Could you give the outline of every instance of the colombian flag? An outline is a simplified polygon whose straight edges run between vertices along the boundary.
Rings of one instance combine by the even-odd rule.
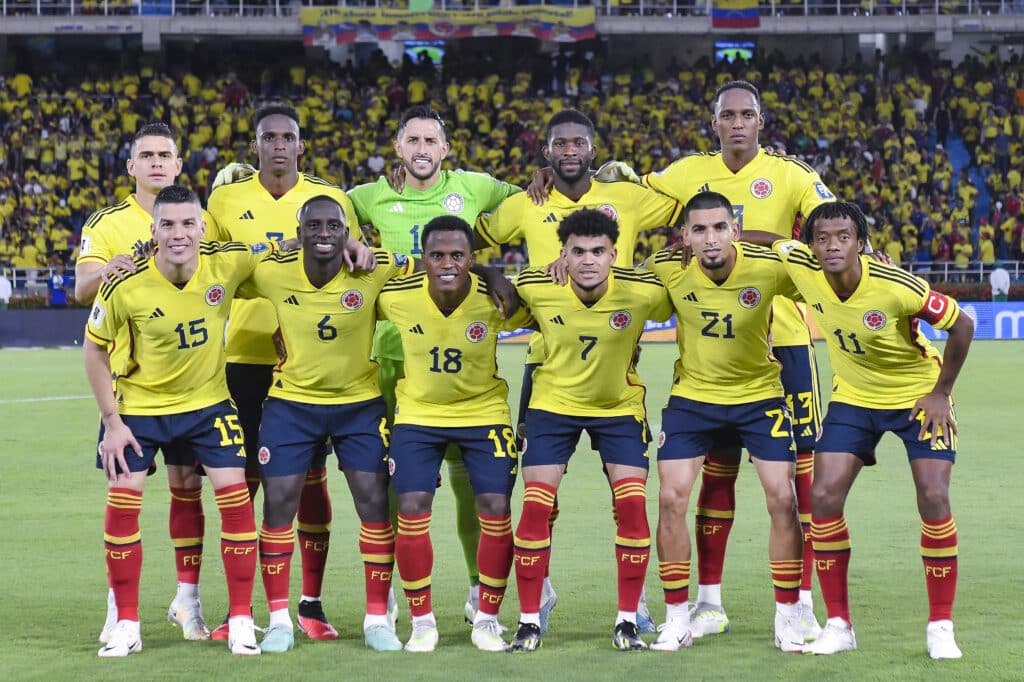
[[[737,29],[759,27],[760,21],[758,10],[758,0],[714,0],[712,10],[712,28]]]

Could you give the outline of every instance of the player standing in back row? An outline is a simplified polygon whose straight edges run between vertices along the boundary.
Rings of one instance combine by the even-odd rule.
[[[404,170],[404,182],[400,189],[393,189],[385,178],[353,188],[349,193],[361,226],[371,225],[378,231],[382,248],[395,253],[417,258],[421,256],[421,232],[430,219],[447,215],[459,217],[472,225],[480,213],[491,211],[521,188],[480,173],[442,170],[441,165],[449,153],[448,131],[439,114],[428,106],[413,106],[400,119],[394,147]],[[465,607],[466,622],[473,623],[479,598],[479,573],[477,561],[480,528],[470,479],[457,448],[452,445],[446,455],[448,470],[447,483],[455,495],[457,529],[470,579],[470,588]],[[396,384],[404,375],[404,357],[400,333],[390,321],[380,321],[375,335],[373,357],[380,366],[380,383],[390,414],[394,413]]]
[[[789,239],[798,234],[801,216],[806,216],[818,205],[836,200],[814,169],[797,159],[776,154],[758,143],[759,132],[765,126],[758,88],[745,80],[725,82],[716,92],[712,104],[711,124],[720,139],[721,151],[691,155],[678,160],[663,170],[642,176],[642,183],[686,203],[700,191],[715,191],[730,198],[739,228],[768,231]],[[792,300],[777,296],[773,304],[772,351],[783,367],[781,378],[790,410],[797,449],[796,490],[804,542],[800,597],[804,630],[811,639],[820,629],[813,612],[811,597],[810,492],[812,477],[814,444],[820,425],[820,401],[813,347],[803,312]],[[740,449],[734,446],[713,446],[704,465],[695,521],[699,576],[697,605],[691,623],[694,638],[727,631],[730,625],[721,599],[721,579],[727,541],[735,513],[735,482],[739,471]]]

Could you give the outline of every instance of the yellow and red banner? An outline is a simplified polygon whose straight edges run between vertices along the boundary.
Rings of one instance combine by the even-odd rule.
[[[525,6],[491,9],[451,11],[434,10],[427,12],[369,7],[302,7],[301,14],[304,46],[326,46],[358,42],[376,42],[386,40],[447,40],[476,37],[519,36],[558,42],[574,42],[596,37],[594,6],[574,8]]]
[[[729,29],[756,28],[760,26],[760,19],[758,7],[758,0],[713,0],[712,11],[712,27]]]

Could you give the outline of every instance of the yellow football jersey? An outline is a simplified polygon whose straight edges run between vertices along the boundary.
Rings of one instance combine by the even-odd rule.
[[[259,262],[275,249],[265,244],[250,246],[234,242],[208,242],[200,246],[199,266],[187,284],[179,289],[159,272],[152,258],[138,261],[138,270],[121,281],[102,285],[86,326],[86,337],[102,346],[111,346],[122,327],[129,327],[128,361],[124,373],[116,379],[115,390],[119,413],[130,415],[167,415],[200,409],[229,398],[224,369],[225,360],[224,337],[230,303],[240,284],[250,276]]]
[[[247,243],[286,240],[297,235],[297,212],[305,201],[319,195],[329,195],[342,205],[350,232],[358,234],[358,221],[352,203],[341,189],[316,177],[300,173],[297,184],[282,196],[276,198],[259,182],[258,173],[238,182],[220,186],[213,191],[208,202],[209,209],[221,228],[232,240]],[[234,300],[228,331],[227,361],[234,363],[276,365],[278,358],[271,336],[277,326],[273,306],[266,300]]]
[[[718,192],[731,200],[740,228],[768,231],[786,238],[798,238],[799,217],[805,217],[818,205],[836,199],[812,167],[797,159],[767,152],[761,147],[755,158],[735,174],[724,164],[721,151],[691,155],[675,161],[664,170],[642,176],[643,183],[686,204],[693,196],[702,191]],[[774,305],[773,341],[776,346],[807,345],[811,341],[803,313],[794,303],[780,300]]]
[[[131,255],[137,243],[150,241],[152,234],[153,216],[143,208],[132,194],[123,201],[95,212],[83,226],[78,261],[84,263],[106,264],[116,255]],[[127,351],[130,342],[126,326],[121,330],[111,351],[110,360],[112,372],[116,374],[121,373],[128,358]],[[204,240],[212,241],[221,240],[223,236],[215,219],[204,210],[203,217],[207,227]]]
[[[936,329],[949,329],[960,315],[960,308],[953,299],[931,291],[927,282],[896,267],[877,262],[867,256],[861,256],[862,278],[855,292],[844,301],[839,298],[826,280],[821,267],[811,250],[800,241],[779,241],[773,246],[781,255],[790,275],[825,337],[834,374],[832,400],[874,409],[907,409],[933,389],[941,368],[941,356],[918,328],[918,318],[927,320]]]
[[[598,209],[616,219],[620,232],[616,245],[617,253],[615,265],[625,268],[633,268],[634,249],[639,232],[663,226],[673,226],[681,219],[682,205],[672,198],[631,183],[607,183],[593,182],[589,190],[577,201],[573,201],[553,188],[547,200],[540,206],[535,205],[525,192],[508,197],[492,214],[482,214],[475,225],[479,234],[493,246],[520,240],[525,241],[531,266],[542,268],[559,258],[562,245],[556,232],[562,219],[574,212],[583,209]],[[530,344],[527,362],[538,363],[545,361],[542,335],[534,334]]]
[[[491,299],[489,288],[479,276],[471,274],[472,288],[466,299],[453,311],[446,315],[440,311],[429,295],[427,273],[420,273],[393,280],[384,286],[377,303],[378,316],[393,322],[400,333],[405,355],[405,375],[397,384],[395,424],[416,424],[437,427],[468,427],[510,422],[507,382],[497,375],[496,346],[499,331],[515,329],[532,323],[528,312],[522,308],[510,320],[504,320]]]
[[[613,267],[608,282],[608,291],[590,307],[581,302],[571,287],[554,284],[540,269],[525,270],[516,280],[516,286],[522,299],[528,306],[537,326],[544,335],[547,357],[534,373],[530,407],[560,414],[591,417],[633,416],[647,418],[644,403],[645,388],[631,364],[633,354],[643,330],[645,320],[665,321],[672,315],[672,307],[667,290],[661,281],[651,273]]]
[[[412,272],[412,261],[406,257],[375,248],[377,267],[373,272],[350,273],[345,267],[322,288],[315,287],[305,274],[301,251],[274,254],[260,263],[252,277],[239,291],[239,296],[264,298],[274,307],[286,355],[276,366],[269,396],[310,404],[343,404],[364,401],[381,395],[378,383],[378,366],[369,358],[376,320],[375,303],[380,290],[390,278]]]
[[[780,366],[772,355],[769,327],[773,297],[777,295],[795,297],[796,290],[779,256],[770,249],[737,241],[735,267],[724,282],[716,283],[709,279],[694,259],[685,269],[681,269],[681,254],[662,250],[648,259],[647,268],[667,286],[677,317],[677,337],[680,358],[675,362],[671,394],[693,400],[715,404],[734,405],[781,397]]]

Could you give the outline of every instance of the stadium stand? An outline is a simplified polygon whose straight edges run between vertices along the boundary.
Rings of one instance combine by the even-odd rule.
[[[1022,148],[1024,133],[1024,68],[1018,55],[1003,62],[994,50],[953,65],[903,60],[894,55],[831,72],[805,60],[788,61],[779,54],[768,55],[755,64],[698,62],[660,72],[649,66],[611,69],[590,51],[577,51],[569,58],[529,55],[499,63],[451,51],[438,69],[426,60],[390,64],[379,50],[360,66],[316,65],[299,57],[236,65],[234,70],[198,64],[160,72],[143,60],[94,66],[88,73],[8,73],[0,86],[0,263],[14,267],[16,288],[47,276],[32,269],[73,261],[81,226],[94,209],[120,201],[132,191],[124,169],[130,135],[143,123],[162,119],[176,131],[185,168],[180,180],[205,198],[216,169],[231,161],[250,161],[251,117],[257,105],[285,99],[297,104],[307,145],[303,169],[346,188],[375,179],[381,166],[389,170],[396,111],[423,101],[442,111],[453,129],[451,161],[525,186],[541,164],[542,122],[559,108],[575,106],[594,115],[599,135],[599,163],[612,158],[631,162],[638,170],[659,169],[681,155],[712,150],[714,138],[708,122],[708,98],[718,84],[738,76],[760,85],[767,117],[762,143],[812,164],[839,197],[858,202],[869,217],[874,245],[925,276],[983,281],[997,262],[1009,263],[1012,275],[1020,277]],[[645,235],[636,256],[640,259],[672,238],[665,230]],[[515,266],[518,255],[494,252],[490,260]]]

